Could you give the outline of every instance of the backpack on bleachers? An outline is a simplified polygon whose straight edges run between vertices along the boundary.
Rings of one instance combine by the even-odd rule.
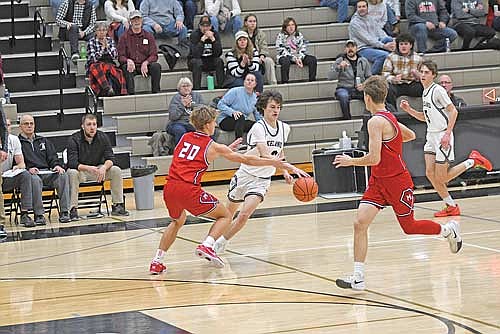
[[[495,37],[492,38],[484,41],[477,44],[474,48],[474,49],[478,50],[489,49],[500,50],[500,39]]]
[[[148,142],[148,144],[152,149],[153,156],[164,156],[172,154],[175,147],[174,142],[174,137],[169,134],[165,131],[156,131],[152,136]]]

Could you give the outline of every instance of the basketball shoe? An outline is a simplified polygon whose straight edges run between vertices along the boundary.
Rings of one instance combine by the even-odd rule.
[[[434,217],[438,217],[455,216],[460,216],[461,213],[459,208],[458,204],[455,206],[451,206],[447,204],[446,205],[442,210],[435,213],[434,212]]]
[[[198,257],[203,258],[207,260],[213,265],[218,268],[223,268],[224,264],[223,260],[219,257],[213,249],[202,244],[201,244],[196,247],[195,253]]]
[[[364,278],[362,278],[358,275],[354,274],[344,279],[337,279],[336,281],[336,285],[340,288],[347,289],[351,289],[359,291],[362,291],[366,289]]]
[[[446,225],[450,230],[450,234],[446,237],[449,243],[450,249],[452,253],[458,253],[462,247],[462,239],[460,235],[460,228],[458,222],[451,220],[451,221],[446,224]]]
[[[474,168],[482,168],[490,172],[493,168],[492,163],[485,157],[479,152],[476,150],[472,150],[469,156],[469,158],[474,160]]]
[[[150,265],[150,269],[149,269],[151,274],[160,274],[166,271],[167,269],[167,267],[163,264],[159,262],[153,261]]]

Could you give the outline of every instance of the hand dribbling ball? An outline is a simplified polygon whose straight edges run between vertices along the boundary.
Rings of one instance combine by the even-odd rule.
[[[293,189],[293,193],[296,199],[302,202],[308,202],[316,198],[318,194],[318,185],[312,177],[301,177],[294,182]]]

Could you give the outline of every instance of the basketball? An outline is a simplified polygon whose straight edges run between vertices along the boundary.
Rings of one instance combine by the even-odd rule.
[[[308,202],[316,198],[318,193],[318,185],[312,177],[303,177],[296,180],[293,186],[293,193],[296,199],[302,202]]]

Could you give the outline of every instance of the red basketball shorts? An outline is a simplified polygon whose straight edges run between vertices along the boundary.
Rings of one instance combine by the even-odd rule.
[[[180,181],[174,181],[170,180],[164,185],[163,195],[164,201],[169,212],[169,216],[174,219],[180,218],[183,210],[186,210],[196,216],[209,213],[216,208],[219,202],[217,198],[209,193],[205,192],[200,186]]]
[[[388,205],[392,206],[397,216],[407,216],[413,213],[414,203],[414,199],[413,190],[414,186],[410,175],[408,171],[393,177],[382,178],[370,177],[368,186],[360,202],[373,205],[379,208],[383,208]]]

